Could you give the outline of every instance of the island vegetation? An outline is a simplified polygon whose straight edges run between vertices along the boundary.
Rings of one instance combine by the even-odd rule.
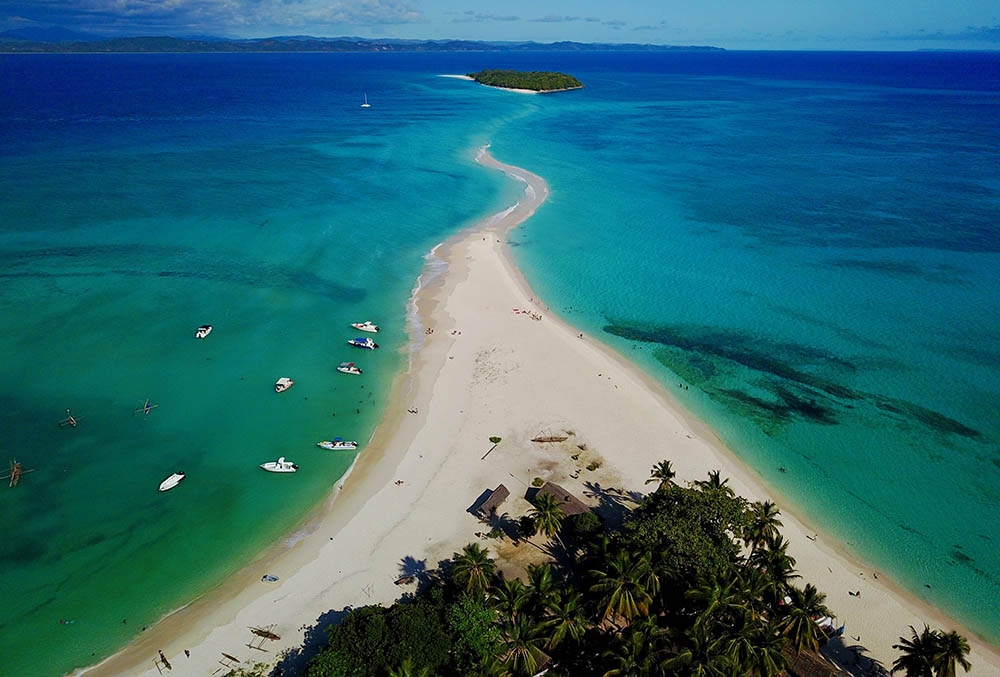
[[[670,461],[656,464],[647,483],[656,485],[650,494],[609,490],[602,498],[618,508],[617,526],[610,526],[590,510],[567,517],[564,503],[541,491],[532,498],[533,509],[518,521],[505,515],[493,516],[491,539],[511,538],[545,553],[539,562],[527,566],[525,580],[503,574],[502,566],[481,543],[471,543],[432,570],[415,573],[421,587],[388,608],[377,605],[345,610],[339,622],[325,627],[326,641],[304,669],[307,677],[525,677],[545,672],[549,677],[580,676],[775,677],[779,675],[847,675],[817,652],[827,642],[851,653],[831,624],[816,621],[834,615],[815,586],[800,579],[781,531],[780,513],[772,502],[750,502],[735,495],[718,471],[685,487],[676,485]],[[961,635],[925,628],[895,645],[902,655],[889,667],[865,657],[864,674],[902,673],[910,677],[954,677],[958,666],[968,671],[969,645]],[[230,675],[267,675],[272,668],[261,663]]]
[[[534,71],[528,72],[508,70],[483,70],[478,72],[468,73],[468,76],[477,82],[489,86],[512,89],[522,89],[543,92],[561,91],[582,88],[582,84],[576,77],[564,73],[543,71]]]

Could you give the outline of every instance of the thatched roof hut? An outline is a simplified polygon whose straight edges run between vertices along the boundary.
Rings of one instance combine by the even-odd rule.
[[[560,486],[552,482],[547,482],[536,492],[536,497],[543,494],[549,494],[558,501],[562,503],[561,508],[564,514],[568,517],[590,511],[590,507],[585,504]]]
[[[788,662],[788,669],[782,674],[791,677],[850,677],[847,673],[815,651],[803,650],[797,653],[791,649],[787,649],[783,652]]]
[[[488,498],[476,508],[475,513],[481,519],[488,519],[496,515],[499,508],[510,495],[509,490],[501,483],[497,488],[493,490]]]

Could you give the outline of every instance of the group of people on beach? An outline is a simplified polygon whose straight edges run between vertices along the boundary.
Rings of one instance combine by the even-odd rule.
[[[516,314],[523,314],[528,315],[532,319],[538,321],[542,320],[542,315],[526,309],[513,308],[513,312]]]

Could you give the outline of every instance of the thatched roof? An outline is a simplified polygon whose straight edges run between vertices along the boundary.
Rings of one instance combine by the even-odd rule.
[[[590,511],[590,507],[585,504],[560,486],[551,482],[546,482],[537,492],[536,497],[543,494],[548,494],[554,497],[558,501],[562,503],[561,508],[564,513],[567,517],[583,513]]]
[[[789,666],[783,674],[792,677],[836,677],[847,676],[849,675],[815,651],[803,650],[797,653],[792,649],[786,649],[784,653]]]
[[[475,511],[477,516],[484,519],[495,515],[497,511],[510,494],[509,490],[501,483],[480,506]]]

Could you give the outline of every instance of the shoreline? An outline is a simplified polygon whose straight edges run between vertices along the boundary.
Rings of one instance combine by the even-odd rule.
[[[516,205],[456,234],[430,251],[407,304],[408,368],[394,379],[385,412],[366,447],[322,504],[288,532],[305,534],[291,545],[287,534],[214,589],[169,614],[119,652],[80,674],[157,674],[149,660],[161,648],[176,666],[213,670],[221,650],[247,660],[248,625],[276,625],[282,640],[269,647],[273,658],[280,649],[301,646],[308,625],[328,623],[326,612],[371,603],[390,603],[406,590],[394,585],[405,557],[432,567],[471,540],[479,522],[464,510],[484,489],[544,473],[590,503],[595,501],[579,481],[563,479],[570,464],[550,448],[538,451],[524,441],[544,425],[569,427],[600,452],[605,467],[582,478],[593,485],[641,488],[650,466],[665,456],[674,461],[680,482],[702,477],[708,469],[721,468],[737,492],[752,500],[778,495],[722,444],[713,432],[684,409],[661,384],[605,344],[585,337],[543,305],[516,266],[503,235],[533,214],[549,195],[542,177],[494,160],[486,148],[480,149],[476,162],[525,183],[525,195]],[[811,540],[812,527],[783,509],[784,533],[804,578],[828,594],[828,602],[871,653],[888,667],[896,653],[885,650],[908,626],[928,620],[945,629],[957,627],[971,640],[972,675],[1000,672],[1000,654],[939,611],[894,586],[885,575],[876,581],[856,572],[867,568],[836,541]],[[498,433],[505,441],[486,463],[479,460],[480,437]],[[512,304],[544,315],[539,323],[511,313]],[[648,450],[648,439],[663,439],[666,434],[675,442],[658,451]],[[511,484],[512,496],[505,509],[518,507],[520,485]],[[259,582],[263,573],[277,573],[281,581],[271,586]],[[866,605],[844,593],[849,589],[865,591]],[[493,553],[505,546],[489,541]],[[896,619],[887,633],[886,618]],[[791,505],[779,495],[779,507]],[[417,405],[418,415],[405,412]]]
[[[466,75],[450,74],[442,74],[438,77],[443,77],[470,81],[475,82],[480,85],[504,91],[525,94],[544,94],[578,90],[583,88],[583,85],[578,86],[547,90],[536,90],[506,87],[494,85],[490,85],[476,81],[475,79]]]

